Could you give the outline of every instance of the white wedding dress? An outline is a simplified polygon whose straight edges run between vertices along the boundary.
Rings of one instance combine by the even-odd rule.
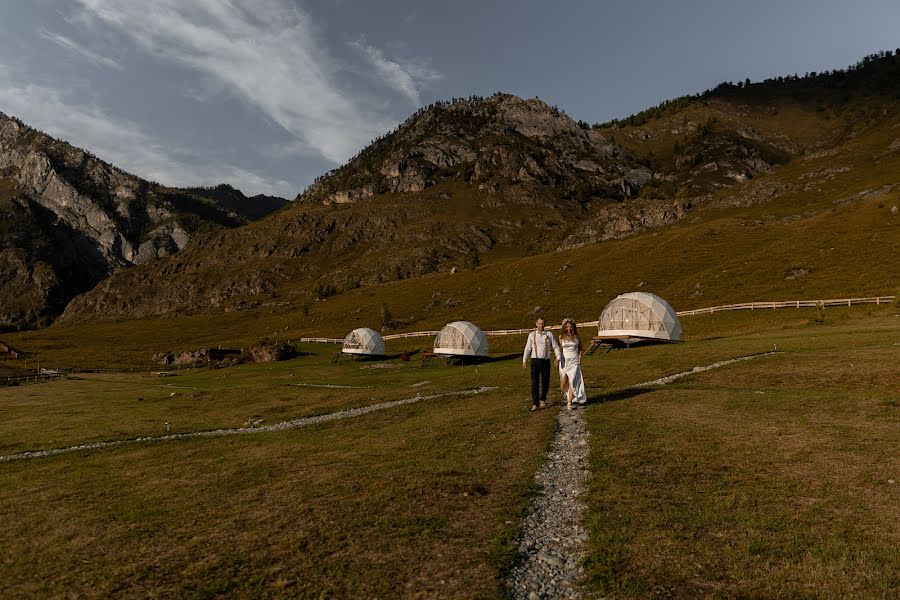
[[[580,345],[574,340],[567,340],[560,337],[559,342],[562,353],[562,359],[559,364],[560,378],[567,377],[574,391],[573,403],[584,404],[587,402],[586,394],[580,362]],[[568,392],[566,392],[566,398],[568,398]]]

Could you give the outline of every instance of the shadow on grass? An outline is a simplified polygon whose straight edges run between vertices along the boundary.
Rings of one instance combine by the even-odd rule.
[[[649,388],[631,388],[627,389],[617,390],[602,394],[595,395],[588,398],[587,404],[596,404],[628,400],[644,394],[651,393],[656,390]]]
[[[497,356],[484,357],[480,362],[486,363],[503,362],[511,360],[517,358],[521,357],[522,353],[520,352],[518,353],[514,353]]]
[[[413,350],[394,354],[386,355],[378,359],[382,360],[398,360],[405,355],[407,358],[411,358],[421,353],[421,350]]]

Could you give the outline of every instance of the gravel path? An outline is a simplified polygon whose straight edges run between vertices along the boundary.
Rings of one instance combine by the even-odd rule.
[[[547,461],[534,478],[542,490],[534,500],[524,521],[519,550],[522,561],[507,577],[507,588],[514,599],[538,600],[548,598],[576,599],[581,597],[578,585],[583,572],[581,562],[585,555],[588,536],[581,522],[585,506],[582,497],[588,475],[589,435],[583,420],[583,409],[569,411],[564,409],[557,415],[558,427]],[[777,352],[769,352],[721,361],[632,386],[628,389],[664,385],[686,376],[740,362],[771,355]]]
[[[628,389],[630,389],[654,386],[667,384],[684,377],[739,362],[777,354],[777,350],[764,353],[751,355],[721,361],[703,366],[698,366],[688,371],[681,372],[654,380],[637,384]]]
[[[60,448],[34,451],[28,451],[4,456],[0,456],[0,463],[27,459],[40,458],[81,451],[102,449],[135,444],[197,438],[205,438],[279,431],[298,428],[331,421],[354,417],[377,411],[448,396],[474,395],[497,389],[494,387],[482,387],[474,389],[426,395],[418,394],[410,398],[386,402],[309,417],[300,418],[267,426],[247,427],[199,431],[190,433],[179,433],[161,436],[151,436],[120,440],[103,441]]]
[[[509,576],[507,584],[513,598],[535,600],[542,598],[580,598],[577,583],[583,572],[580,562],[584,558],[587,533],[581,524],[584,505],[580,497],[583,493],[588,472],[587,462],[589,449],[588,434],[583,418],[583,409],[572,411],[562,410],[557,417],[558,429],[547,460],[534,479],[542,488],[523,524],[523,536],[519,546],[522,562]]]

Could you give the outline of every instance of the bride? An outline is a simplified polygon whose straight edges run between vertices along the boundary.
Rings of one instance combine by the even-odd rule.
[[[562,331],[559,337],[559,344],[562,352],[562,356],[559,362],[560,376],[560,386],[567,399],[567,406],[570,411],[580,405],[584,406],[587,400],[580,362],[583,354],[581,342],[577,332],[577,327],[573,319],[567,318],[562,321]]]

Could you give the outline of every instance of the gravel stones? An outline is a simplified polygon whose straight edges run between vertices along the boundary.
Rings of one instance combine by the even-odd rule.
[[[776,350],[765,353],[745,356],[718,362],[703,366],[697,366],[690,370],[634,385],[631,389],[667,384],[684,377],[694,374],[718,368],[739,362],[777,354]]]
[[[581,412],[561,411],[558,416],[558,430],[545,464],[535,476],[535,480],[541,487],[541,492],[533,501],[523,525],[523,532],[519,547],[522,563],[509,574],[507,586],[512,598],[533,600],[547,598],[580,598],[578,582],[584,572],[580,564],[584,557],[587,534],[581,523],[584,507],[582,498],[588,473],[587,463],[589,448],[586,440],[589,434],[585,426]]]
[[[437,398],[449,396],[472,395],[486,392],[496,389],[495,387],[482,387],[473,389],[427,395],[418,394],[410,398],[386,402],[309,417],[300,418],[265,426],[245,426],[240,428],[209,430],[186,433],[179,433],[160,436],[151,436],[129,439],[104,441],[61,448],[35,451],[28,451],[10,455],[0,456],[0,463],[26,459],[39,458],[80,451],[101,449],[131,444],[168,441],[195,438],[204,438],[278,431],[298,428],[336,420],[354,417],[377,411]]]

